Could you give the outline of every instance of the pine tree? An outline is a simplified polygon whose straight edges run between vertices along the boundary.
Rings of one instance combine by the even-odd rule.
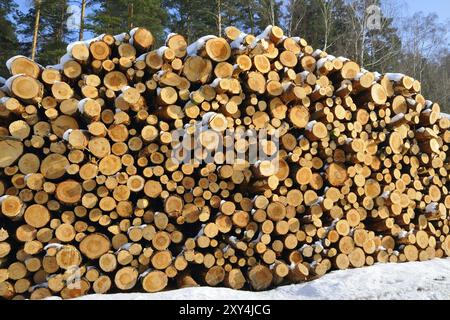
[[[0,34],[0,75],[7,76],[8,74],[5,63],[9,57],[16,55],[19,51],[18,42],[14,25],[10,17],[14,12],[17,9],[15,4],[9,0],[0,0],[0,27],[2,31]]]
[[[150,30],[157,40],[161,41],[164,31],[164,26],[167,16],[166,11],[162,8],[160,0],[97,0],[98,8],[94,10],[91,14],[87,16],[87,29],[97,34],[109,33],[114,35],[122,33],[127,30],[131,24],[137,27],[144,27]],[[131,4],[134,8],[131,16],[129,9]]]
[[[70,32],[67,27],[68,12],[67,12],[68,0],[44,0],[42,10],[42,39],[40,49],[40,55],[39,62],[46,64],[53,64],[58,62],[60,57],[65,53],[67,45],[70,39]]]
[[[68,12],[67,14],[68,0],[42,0],[40,7],[40,20],[38,32],[37,44],[36,61],[42,65],[55,64],[59,62],[59,59],[65,52],[67,44],[71,40],[71,34],[67,26]],[[25,13],[19,13],[18,19],[22,41],[22,49],[24,53],[31,56],[35,19],[37,7],[33,6]]]
[[[344,0],[290,0],[287,12],[288,15],[286,19],[288,34],[292,35],[300,36],[306,39],[311,46],[329,51],[337,55],[336,51],[341,52],[345,51],[347,41],[343,41],[348,33],[349,26],[349,22],[347,18],[348,10]]]
[[[212,34],[217,34],[217,26],[215,18],[216,8],[215,1],[194,0],[163,0],[164,7],[167,8],[170,14],[168,27],[171,32],[175,32],[184,35],[189,43],[190,43],[202,36]]]
[[[164,0],[163,3],[168,10],[169,14],[169,20],[168,29],[172,32],[176,32],[185,36],[190,43],[205,35],[210,35],[223,36],[225,27],[234,26],[245,32],[250,32],[251,27],[248,8],[252,9],[250,16],[253,18],[253,10],[254,0],[210,0],[206,1],[198,0]]]
[[[220,12],[221,22],[220,29],[218,25],[216,35],[223,35],[223,31],[226,27],[230,26],[234,26],[245,32],[249,32],[250,26],[248,19],[248,15],[246,1],[238,0],[213,0],[216,10],[215,17],[217,26],[218,14]]]
[[[282,17],[283,15],[282,11],[283,5],[283,1],[279,0],[258,0],[253,2],[253,17],[254,23],[256,30],[253,31],[257,33],[261,32],[269,25],[275,25],[279,26],[282,21]]]

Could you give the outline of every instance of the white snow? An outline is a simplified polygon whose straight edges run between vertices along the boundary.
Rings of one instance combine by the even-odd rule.
[[[81,114],[84,113],[84,109],[85,105],[88,101],[93,100],[89,98],[85,98],[78,102],[78,106],[77,108],[78,110]]]
[[[399,121],[405,117],[406,116],[402,113],[399,114],[395,116],[391,119],[391,123],[395,123],[395,122]]]
[[[321,69],[328,60],[329,62],[328,58],[322,58],[318,60],[317,63],[317,69]]]
[[[176,33],[169,33],[166,38],[165,43],[167,44],[171,37],[172,38],[174,36],[179,35]]]
[[[114,36],[115,40],[120,42],[124,42],[125,39],[127,35],[127,33],[125,32]]]
[[[2,105],[6,104],[6,102],[10,99],[12,98],[8,97],[3,97],[1,98],[0,99],[0,105]]]
[[[121,246],[121,247],[117,249],[116,253],[120,253],[118,252],[125,250],[129,250],[133,243],[127,243]]]
[[[404,74],[398,73],[386,73],[386,75],[390,81],[396,82],[400,82],[405,76]]]
[[[433,213],[437,211],[438,209],[438,204],[433,202],[433,203],[428,204],[425,209],[426,213]]]
[[[197,56],[198,51],[202,49],[207,41],[212,39],[216,39],[217,37],[213,35],[208,35],[199,39],[195,42],[189,46],[187,48],[187,52],[188,56]]]
[[[170,49],[166,46],[161,46],[163,47],[160,47],[157,51],[158,56],[162,57],[167,49]]]
[[[139,28],[137,27],[133,29],[129,32],[130,36],[130,42],[128,42],[132,45],[134,45],[134,35]]]
[[[243,45],[244,40],[247,35],[246,33],[241,32],[238,38],[233,41],[230,45],[232,49],[236,49],[243,50],[246,48]]]
[[[70,134],[72,133],[73,129],[69,129],[65,131],[63,135],[63,140],[68,141],[69,141]]]
[[[28,59],[28,58],[22,55],[17,55],[12,57],[6,61],[6,66],[10,73],[12,73],[11,71],[12,65],[15,60],[19,58],[23,58]]]
[[[382,75],[378,72],[374,72],[375,80],[377,83],[382,77]]]
[[[222,79],[221,78],[217,78],[210,84],[209,85],[210,87],[215,88],[219,85]]]
[[[316,59],[322,55],[323,51],[320,49],[316,49],[312,54],[312,56],[316,58]]]
[[[348,58],[340,56],[341,57],[336,58],[343,62],[351,61],[348,59]]]
[[[260,42],[261,40],[265,40],[269,39],[270,34],[273,26],[271,25],[269,25],[261,34],[257,36],[250,46],[251,49],[255,48],[259,41]]]
[[[332,272],[319,279],[305,283],[280,287],[270,291],[260,292],[237,291],[226,288],[189,288],[152,294],[140,293],[100,295],[92,295],[79,298],[79,300],[208,300],[212,299],[223,300],[325,300],[333,299],[338,300],[396,300],[407,299],[432,300],[439,299],[446,300],[450,299],[450,259],[437,259],[430,261],[399,264],[378,264],[371,267]],[[61,298],[53,297],[49,299],[57,300]]]
[[[137,58],[136,57],[136,61],[145,61],[148,53],[145,53],[141,55]]]
[[[318,122],[314,120],[310,122],[309,122],[306,127],[305,130],[308,131],[312,131],[314,127],[314,125]]]
[[[7,79],[3,87],[2,86],[2,91],[3,91],[9,95],[11,94],[11,88],[13,81],[17,78],[21,76],[24,76],[24,74],[18,74],[16,75],[11,77]]]
[[[50,248],[54,248],[59,250],[60,249],[64,247],[64,245],[57,243],[53,243],[46,245],[44,248],[45,251],[49,250]]]

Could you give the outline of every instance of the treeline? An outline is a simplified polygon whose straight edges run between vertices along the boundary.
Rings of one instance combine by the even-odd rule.
[[[83,37],[85,33],[97,34],[108,33],[117,34],[134,26],[142,26],[151,30],[161,45],[168,31],[184,34],[190,43],[205,34],[222,35],[225,27],[233,25],[248,33],[258,34],[269,24],[279,25],[290,35],[303,37],[314,47],[321,48],[337,56],[344,56],[359,62],[364,68],[381,72],[399,72],[411,75],[423,83],[423,92],[428,98],[439,102],[446,111],[450,112],[450,55],[447,37],[448,31],[435,14],[425,15],[419,12],[408,18],[397,16],[403,12],[402,4],[394,0],[376,0],[166,0],[28,0],[29,8],[24,12],[20,11],[17,4],[8,0],[0,0],[0,44],[0,74],[5,74],[4,63],[7,57],[17,54],[32,56],[34,51],[37,61],[44,65],[57,63],[60,56],[64,54],[67,44]],[[68,28],[67,21],[74,18],[74,13],[66,9],[71,5],[79,8],[75,17],[82,15],[82,19],[76,18],[77,28]],[[383,8],[378,13],[377,6]]]

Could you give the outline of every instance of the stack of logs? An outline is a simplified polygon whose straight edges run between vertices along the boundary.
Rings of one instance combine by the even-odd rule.
[[[189,46],[182,35],[170,33],[164,46],[156,50],[151,32],[140,27],[119,36],[103,35],[95,39],[70,45],[60,65],[43,67],[23,56],[14,57],[7,62],[11,75],[0,91],[0,297],[7,299],[39,299],[57,295],[65,298],[126,291],[154,292],[168,289],[207,285],[257,290],[314,279],[330,271],[390,262],[421,261],[450,255],[449,190],[450,120],[440,114],[440,106],[422,97],[420,82],[401,74],[378,74],[362,69],[357,63],[313,49],[303,38],[285,37],[281,28],[270,26],[259,36],[245,34],[233,27],[227,27],[224,38],[208,36]],[[170,132],[183,128],[190,133],[199,122],[211,132],[264,130],[279,138],[279,147],[269,139],[259,142],[267,156],[279,152],[275,161],[229,163],[227,153],[214,152],[214,162],[180,162],[172,153],[177,144]],[[248,150],[249,142],[239,135],[234,147],[237,152]],[[207,133],[192,145],[214,146],[214,140]]]

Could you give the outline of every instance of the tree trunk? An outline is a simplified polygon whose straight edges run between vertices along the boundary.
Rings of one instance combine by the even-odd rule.
[[[79,37],[79,41],[82,41],[84,36],[85,17],[86,1],[88,0],[82,0],[81,8],[80,23]]]
[[[35,19],[34,30],[32,46],[31,58],[34,62],[36,55],[37,45],[39,29],[40,25],[41,2],[41,0],[36,0],[34,1],[35,9]]]

